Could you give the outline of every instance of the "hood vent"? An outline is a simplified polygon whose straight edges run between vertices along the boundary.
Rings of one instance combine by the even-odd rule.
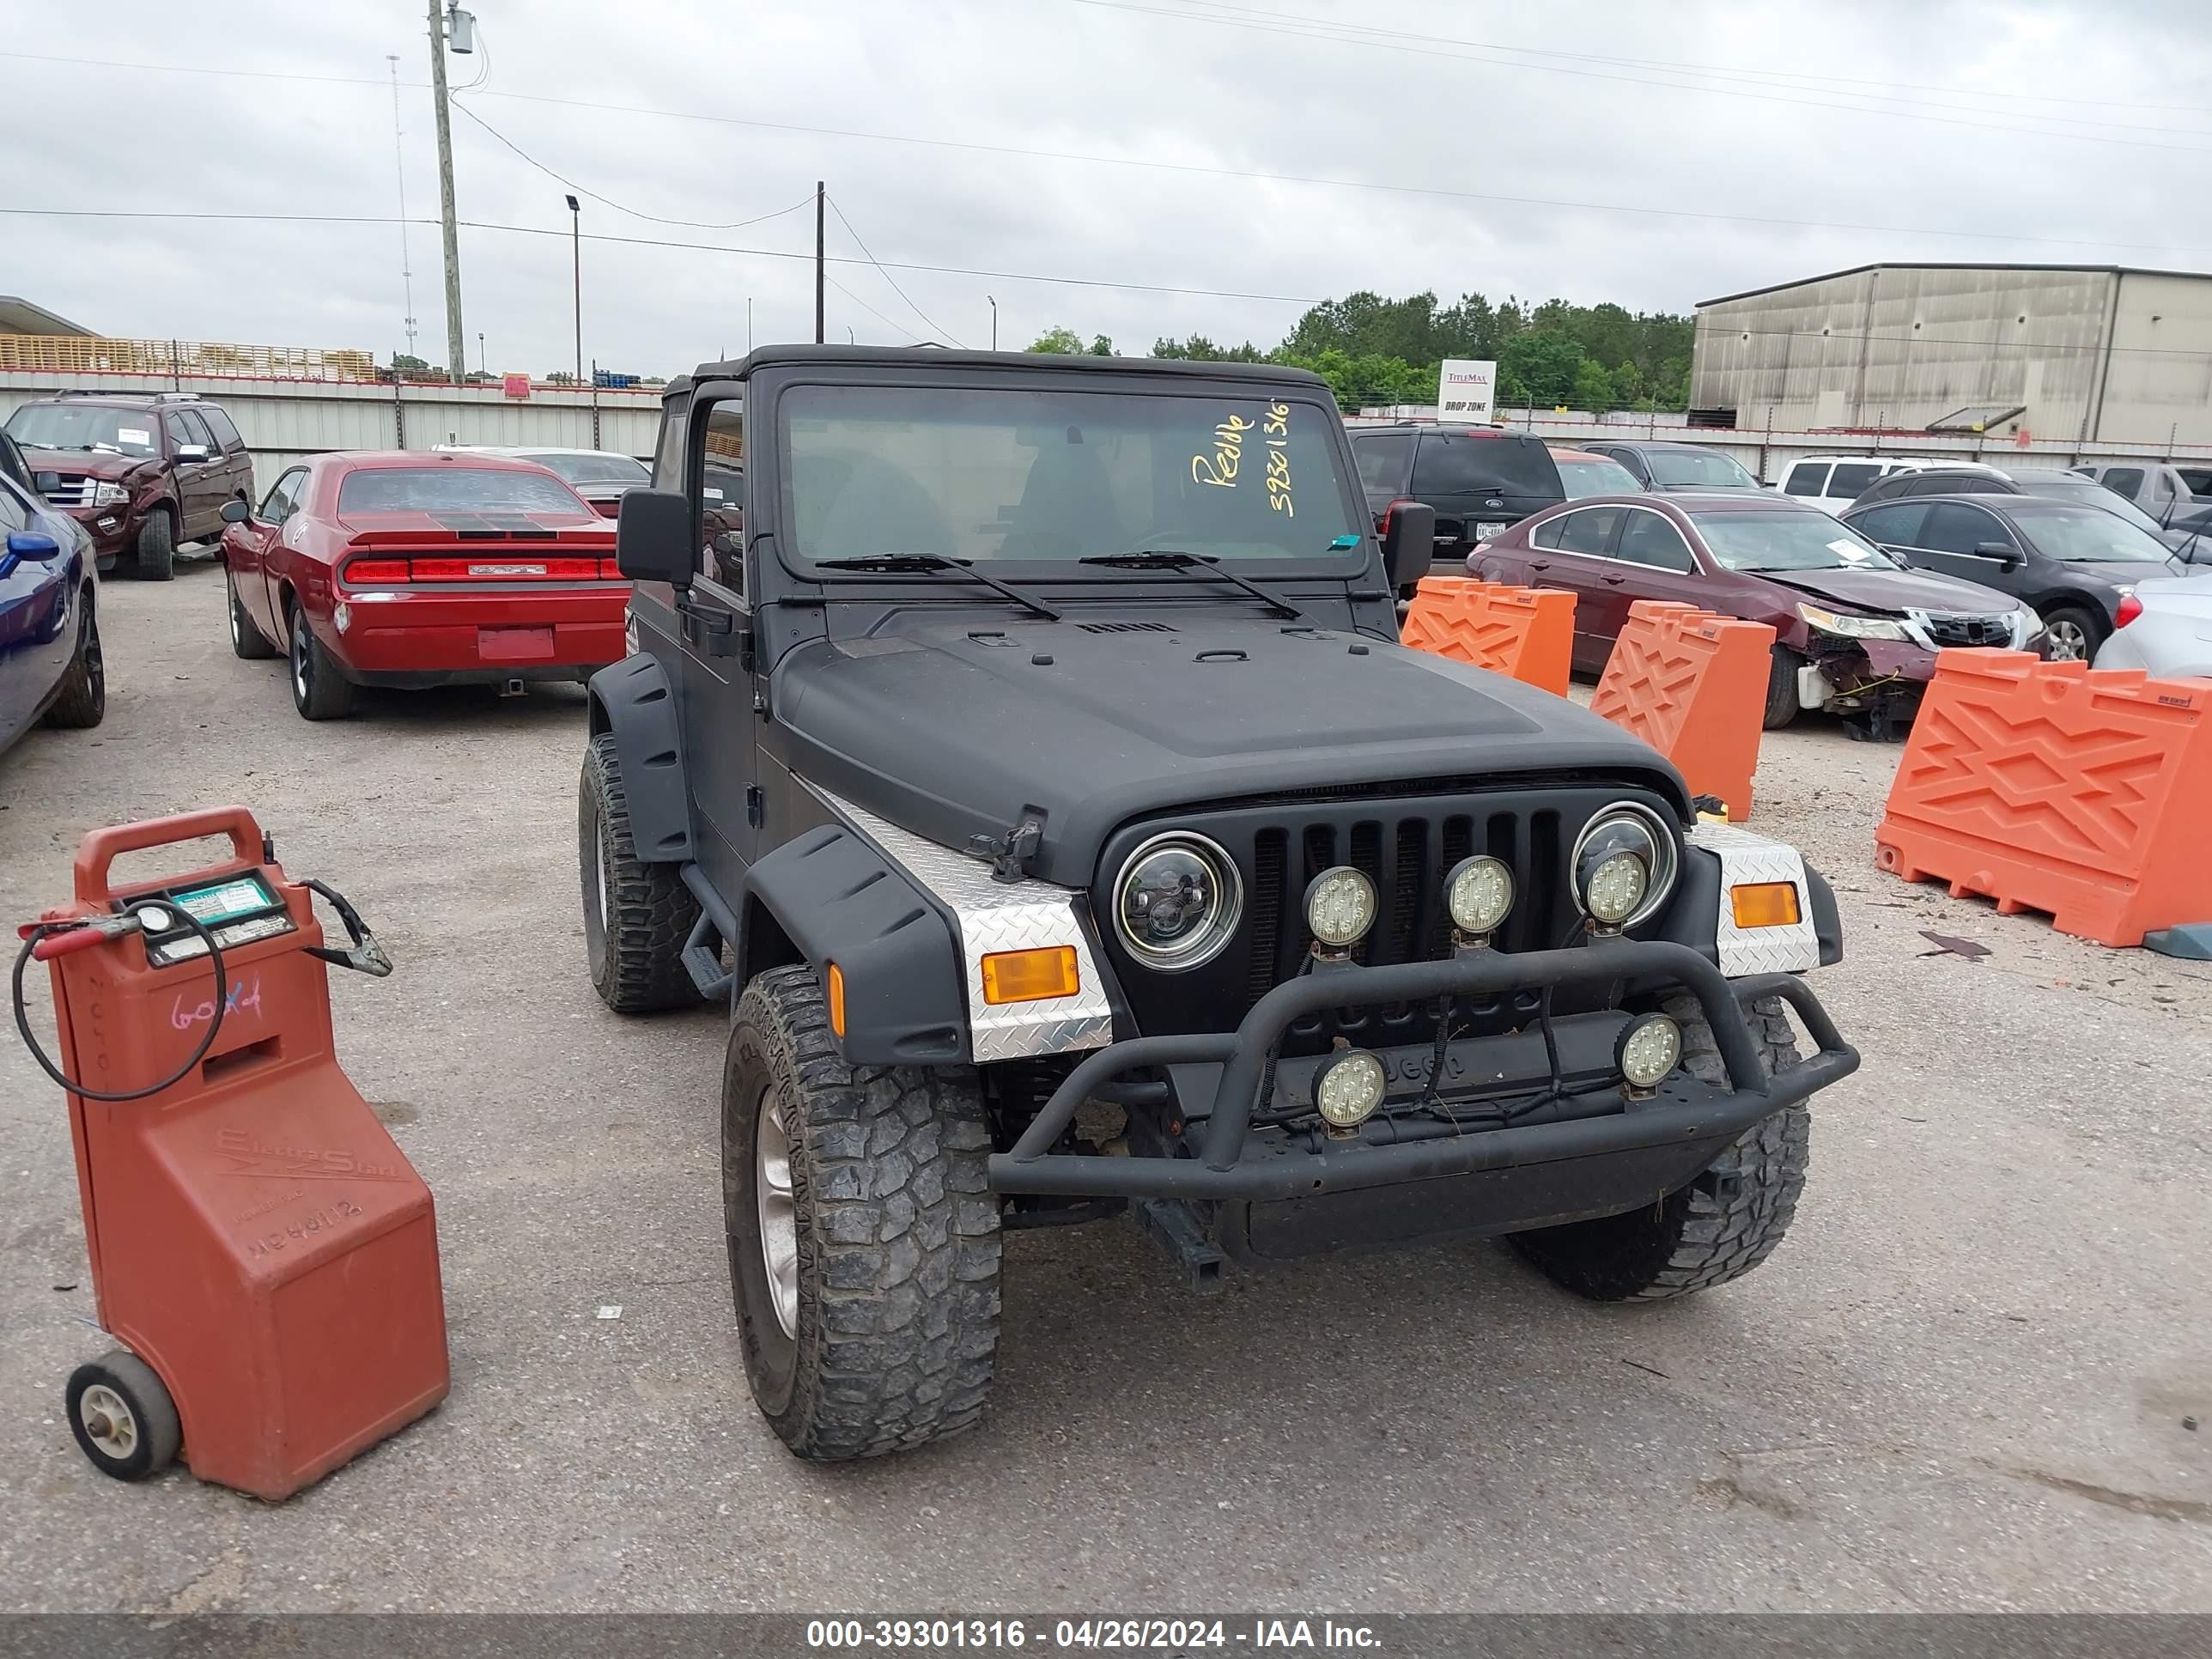
[[[1088,622],[1077,624],[1082,631],[1093,634],[1146,633],[1172,633],[1177,631],[1172,625],[1158,622],[1128,621],[1125,622]]]

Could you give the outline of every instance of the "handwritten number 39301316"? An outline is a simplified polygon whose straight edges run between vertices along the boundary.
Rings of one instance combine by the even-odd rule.
[[[1194,483],[1232,489],[1237,487],[1247,434],[1260,429],[1265,448],[1265,483],[1270,509],[1294,517],[1290,463],[1287,453],[1289,407],[1279,402],[1269,404],[1263,421],[1256,423],[1232,413],[1214,428],[1212,450],[1194,455],[1190,465]]]

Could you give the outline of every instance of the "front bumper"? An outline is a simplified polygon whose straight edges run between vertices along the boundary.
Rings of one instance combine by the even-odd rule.
[[[325,643],[349,677],[373,683],[422,685],[472,679],[566,678],[618,660],[626,654],[623,628],[629,584],[610,581],[581,587],[541,587],[524,592],[355,590],[342,593],[346,626],[338,629],[334,609]]]
[[[137,520],[128,503],[99,507],[75,507],[65,509],[84,529],[92,540],[96,558],[104,562],[112,560],[131,547],[136,538]]]
[[[1010,1150],[988,1159],[989,1185],[999,1193],[1183,1200],[1281,1200],[1582,1159],[1679,1169],[1685,1180],[1744,1129],[1855,1071],[1859,1061],[1803,981],[1783,973],[1730,981],[1698,952],[1676,943],[1613,940],[1575,949],[1514,954],[1486,951],[1447,960],[1310,973],[1266,993],[1234,1032],[1127,1039],[1091,1054],[1074,1067]],[[1281,1090],[1271,1061],[1292,1022],[1327,1009],[1388,1005],[1438,998],[1505,996],[1558,986],[1632,987],[1649,992],[1678,987],[1695,998],[1711,1027],[1730,1084],[1717,1089],[1677,1070],[1650,1100],[1629,1102],[1614,1080],[1589,1079],[1529,1115],[1545,1120],[1468,1129],[1480,1101],[1545,1092],[1550,1073],[1516,1079],[1528,1051],[1528,1033],[1455,1045],[1458,1075],[1490,1078],[1479,1090],[1453,1079],[1438,1092],[1449,1116],[1376,1115],[1354,1138],[1332,1139],[1255,1121],[1263,1082]],[[1211,1095],[1195,1099],[1173,1082],[1182,1131],[1164,1155],[1121,1156],[1054,1152],[1083,1102],[1134,1071],[1218,1066]],[[1741,1005],[1772,994],[1795,1007],[1820,1052],[1771,1079],[1765,1075]],[[1489,1054],[1510,1057],[1512,1065],[1490,1065]]]

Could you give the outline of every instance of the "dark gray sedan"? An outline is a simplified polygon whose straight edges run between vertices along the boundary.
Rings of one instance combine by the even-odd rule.
[[[2138,581],[2173,574],[2181,568],[2161,540],[2101,507],[2022,495],[1953,495],[1857,505],[1842,515],[1842,521],[1909,566],[1963,578],[2023,599],[2041,615],[2053,660],[2090,659],[2118,624],[2119,611]]]

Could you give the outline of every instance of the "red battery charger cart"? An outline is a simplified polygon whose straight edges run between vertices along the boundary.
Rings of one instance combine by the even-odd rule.
[[[391,964],[351,906],[325,884],[288,878],[250,811],[233,805],[92,832],[74,860],[75,901],[27,927],[12,980],[18,1029],[42,1066],[65,1089],[99,1320],[125,1346],[76,1370],[67,1385],[68,1422],[82,1449],[106,1474],[140,1480],[181,1457],[197,1476],[275,1500],[290,1495],[432,1409],[448,1392],[450,1373],[431,1193],[339,1066],[333,1048],[326,971],[331,963],[382,976]],[[230,837],[230,860],[181,876],[111,887],[115,855],[216,835]],[[23,974],[33,958],[49,963],[62,1054],[58,1065],[38,1048],[23,1007]],[[315,892],[328,899],[351,935],[346,947],[328,947],[313,905]]]

